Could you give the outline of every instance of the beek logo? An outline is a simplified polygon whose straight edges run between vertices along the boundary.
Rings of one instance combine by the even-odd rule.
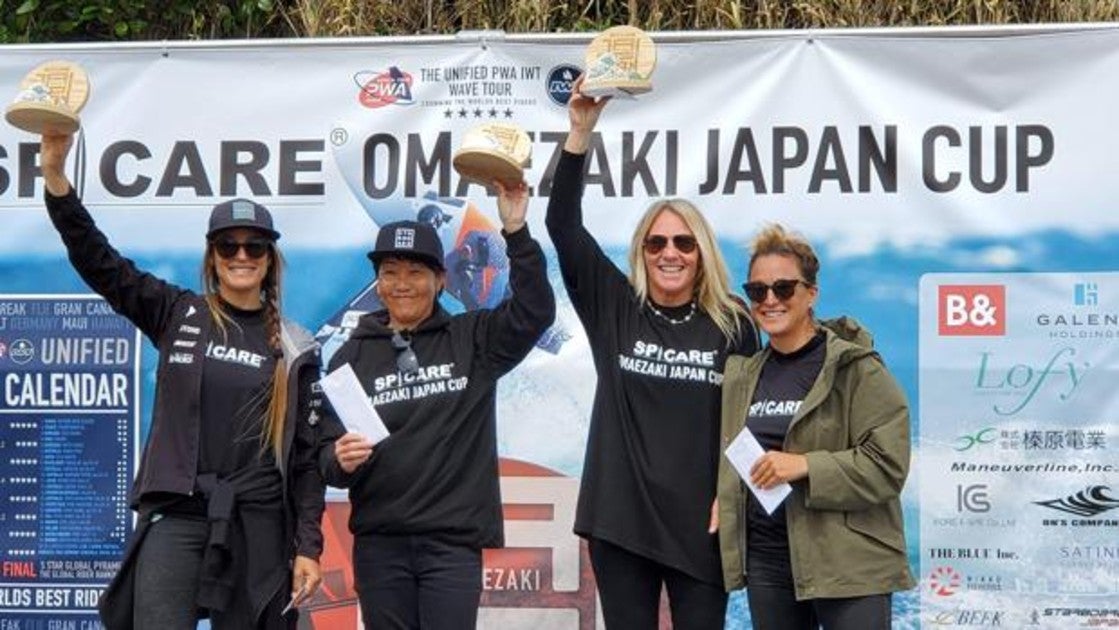
[[[938,289],[938,321],[939,335],[970,336],[1001,336],[1005,334],[1005,309],[1006,301],[1004,285],[940,285]]]

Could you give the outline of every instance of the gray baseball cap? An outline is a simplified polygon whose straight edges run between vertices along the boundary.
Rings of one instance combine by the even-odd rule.
[[[265,206],[244,198],[237,198],[220,203],[213,207],[209,220],[209,228],[205,238],[210,239],[218,232],[227,229],[240,227],[254,229],[264,233],[273,240],[280,239],[280,233],[274,229],[272,217],[269,211]]]

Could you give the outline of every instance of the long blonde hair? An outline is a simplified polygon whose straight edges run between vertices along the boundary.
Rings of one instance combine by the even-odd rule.
[[[265,328],[275,361],[270,398],[261,433],[261,454],[270,449],[278,466],[281,462],[286,413],[288,385],[286,360],[283,353],[281,295],[284,260],[276,242],[270,241],[268,255],[271,263],[261,285],[261,293],[265,311]],[[215,250],[213,243],[208,243],[204,256],[201,270],[203,293],[211,318],[223,335],[227,335],[227,323],[234,323],[223,307],[219,292],[220,282],[216,269]]]
[[[740,333],[741,319],[749,317],[740,300],[735,299],[729,288],[729,276],[725,261],[716,243],[710,226],[700,211],[689,201],[677,198],[654,201],[646,210],[633,233],[629,250],[630,282],[640,300],[645,303],[649,294],[649,282],[643,254],[644,240],[661,212],[672,212],[680,218],[696,238],[699,253],[694,295],[699,308],[706,312],[729,342],[735,341]]]

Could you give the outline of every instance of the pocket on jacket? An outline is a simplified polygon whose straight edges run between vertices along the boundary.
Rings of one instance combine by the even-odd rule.
[[[901,523],[899,518],[896,525],[892,523],[891,506],[883,506],[874,509],[845,512],[845,521],[848,528],[873,540],[882,545],[899,552],[905,555],[906,549]]]

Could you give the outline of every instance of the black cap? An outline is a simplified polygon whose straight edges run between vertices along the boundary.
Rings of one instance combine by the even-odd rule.
[[[367,254],[377,270],[381,261],[386,258],[395,257],[418,260],[439,271],[444,271],[444,256],[442,244],[435,230],[430,224],[413,221],[399,221],[383,225],[377,235],[374,249]]]
[[[209,220],[209,228],[205,238],[210,239],[218,232],[227,229],[240,227],[253,229],[263,232],[273,240],[280,239],[280,233],[274,229],[272,216],[266,207],[250,200],[241,198],[237,198],[220,203],[213,207]]]

